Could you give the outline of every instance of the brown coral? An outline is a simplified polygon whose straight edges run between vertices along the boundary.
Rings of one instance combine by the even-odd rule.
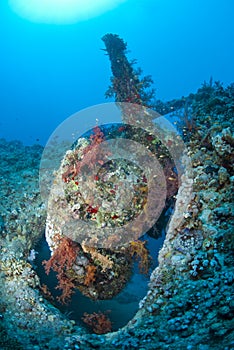
[[[131,257],[135,257],[139,259],[139,268],[141,273],[146,274],[148,273],[150,265],[149,252],[147,248],[145,247],[146,241],[142,241],[139,240],[135,241],[130,242],[130,244],[128,248],[128,251],[131,256]]]
[[[112,329],[112,324],[110,320],[106,315],[106,314],[99,312],[97,313],[95,312],[91,314],[85,313],[82,319],[84,322],[85,323],[91,327],[94,333],[99,334],[104,334],[110,332]]]
[[[84,283],[86,286],[90,286],[95,280],[96,279],[95,275],[96,271],[96,267],[93,265],[88,265],[86,268],[86,274],[85,278]]]

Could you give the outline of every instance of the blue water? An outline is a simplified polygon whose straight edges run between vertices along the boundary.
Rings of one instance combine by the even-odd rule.
[[[211,80],[220,81],[227,85],[234,81],[233,63],[234,59],[234,23],[233,19],[234,7],[234,0],[125,0],[119,6],[88,20],[71,24],[52,24],[36,23],[21,17],[10,8],[10,1],[2,0],[0,4],[0,116],[0,137],[11,141],[16,139],[27,145],[39,144],[44,146],[58,125],[71,115],[85,108],[114,100],[105,98],[105,92],[110,84],[111,70],[109,59],[102,50],[105,46],[101,39],[107,33],[118,34],[128,45],[128,60],[137,58],[136,67],[141,67],[144,75],[151,75],[154,82],[153,86],[156,90],[155,98],[165,101],[180,98],[196,92],[203,82]],[[79,323],[84,312],[93,312],[111,310],[109,315],[115,331],[125,325],[136,313],[140,299],[146,294],[149,278],[140,274],[136,265],[132,277],[122,292],[111,300],[101,301],[92,301],[78,292],[73,296],[70,304],[64,306],[55,302],[55,306]],[[55,298],[59,293],[55,288],[57,283],[55,274],[46,275],[40,261],[49,259],[50,253],[44,238],[35,247],[39,252],[35,264],[35,268],[43,283],[47,284]],[[159,231],[163,234],[158,240],[147,236],[149,250],[153,260],[151,270],[157,266],[157,257],[165,235],[165,224]],[[21,0],[27,3],[31,0]],[[0,219],[0,226],[4,225]]]
[[[178,1],[170,0],[127,0],[115,8],[88,20],[68,25],[63,24],[59,25],[35,23],[14,13],[7,0],[0,1],[0,30],[1,34],[0,45],[1,62],[0,67],[0,109],[1,113],[0,126],[0,136],[9,140],[18,139],[27,144],[39,143],[44,145],[53,131],[61,122],[72,114],[84,108],[106,102],[104,94],[108,86],[111,73],[108,58],[101,49],[105,47],[100,38],[107,33],[116,33],[128,43],[129,59],[136,58],[145,75],[152,75],[157,98],[164,100],[179,98],[197,90],[204,80],[209,81],[210,77],[229,85],[234,79],[234,47],[233,42],[234,24],[233,20],[234,4],[233,0],[199,0],[193,1],[182,0]]]

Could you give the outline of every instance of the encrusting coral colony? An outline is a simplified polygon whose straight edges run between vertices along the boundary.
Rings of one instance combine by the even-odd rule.
[[[102,39],[105,44],[105,51],[110,59],[113,76],[106,97],[114,97],[123,115],[123,124],[108,125],[108,130],[98,125],[87,135],[77,140],[72,149],[67,152],[54,176],[64,187],[64,197],[55,195],[57,188],[52,188],[47,210],[41,200],[37,181],[40,158],[43,150],[40,146],[25,147],[20,143],[0,140],[0,149],[2,164],[0,171],[2,185],[1,190],[0,242],[1,248],[0,319],[0,349],[145,349],[176,349],[197,350],[221,349],[230,350],[234,348],[234,323],[233,273],[234,255],[232,189],[234,179],[233,161],[234,84],[225,88],[220,82],[204,83],[196,94],[166,103],[155,100],[151,77],[141,77],[142,72],[134,68],[135,61],[129,62],[126,56],[127,45],[118,35],[106,34]],[[76,289],[93,300],[111,299],[123,289],[132,273],[134,259],[138,259],[139,271],[148,275],[150,267],[150,258],[146,242],[139,238],[121,242],[116,234],[110,235],[104,248],[95,243],[109,227],[121,227],[138,216],[147,204],[149,182],[143,170],[129,161],[117,159],[103,163],[103,154],[98,147],[109,138],[133,140],[142,144],[157,157],[164,173],[166,184],[165,207],[174,207],[166,233],[166,237],[158,257],[158,265],[151,275],[147,295],[139,302],[139,310],[128,325],[112,333],[112,323],[107,312],[85,313],[79,324],[69,319],[52,305],[52,296],[47,286],[41,283],[29,259],[30,252],[46,228],[46,237],[52,253],[50,259],[43,262],[47,275],[52,270],[56,272],[60,294],[57,298],[63,304],[67,304]],[[163,142],[149,129],[154,123],[147,113],[147,107],[162,114],[170,113],[186,145],[187,153],[183,158],[184,171],[182,176],[175,170],[176,166],[173,158],[168,150],[173,142],[168,136]],[[93,231],[88,241],[85,234],[79,242],[67,236],[61,228],[66,217],[73,224],[82,219]],[[125,191],[132,191],[132,201],[110,210],[108,203],[123,197],[121,185],[125,180],[126,186]],[[132,124],[137,106],[142,107],[145,129]],[[104,203],[97,202],[91,195],[83,196],[84,187],[90,188],[94,185]],[[83,176],[91,171],[97,162],[101,169],[90,182]],[[185,197],[189,202],[184,207]],[[64,210],[64,202],[69,209]],[[188,157],[191,163],[188,167]]]
[[[85,295],[95,300],[100,299],[110,299],[122,290],[131,275],[132,261],[134,257],[138,258],[140,270],[147,273],[149,269],[149,258],[147,249],[144,243],[138,239],[123,241],[122,236],[114,230],[112,234],[106,234],[110,227],[122,227],[136,217],[144,209],[147,202],[148,188],[148,180],[142,169],[125,159],[117,159],[104,161],[106,154],[111,156],[111,149],[101,149],[97,147],[104,141],[109,139],[126,140],[130,139],[142,144],[156,154],[163,168],[167,182],[167,205],[176,193],[178,184],[177,175],[174,169],[175,165],[166,148],[159,139],[148,131],[141,128],[124,123],[110,125],[106,133],[106,128],[94,127],[89,137],[78,139],[73,148],[67,152],[57,173],[55,184],[52,188],[48,206],[46,233],[47,240],[53,252],[49,261],[45,263],[47,273],[49,273],[48,266],[58,273],[59,289],[63,290],[60,299],[65,302],[71,295],[73,289],[77,288]],[[110,56],[113,75],[112,82],[117,102],[121,100],[137,103],[137,106],[145,104],[151,99],[151,93],[147,98],[146,89],[149,83],[149,79],[140,79],[125,56],[126,46],[121,39],[114,35],[108,34],[103,39],[106,45],[108,54]],[[64,221],[69,222],[66,226],[66,235],[68,225],[72,223],[72,236],[77,229],[79,237],[79,243],[76,248],[69,243],[70,239],[63,237],[63,229]],[[118,104],[123,110],[125,121],[135,117],[135,104],[122,104]],[[93,175],[92,171],[96,164],[102,165],[101,169]],[[71,253],[69,263],[64,257],[70,255],[66,247],[70,244]],[[131,202],[125,192],[130,190],[134,195]],[[93,229],[91,239],[87,241],[89,226]],[[63,179],[64,195],[58,189]],[[103,237],[100,247],[96,247],[96,243]],[[127,228],[123,235],[128,238],[129,234]],[[95,185],[95,195],[89,193]],[[121,203],[114,209],[113,202]],[[64,202],[69,209],[64,211]],[[155,190],[155,196],[162,195]],[[82,219],[81,226],[76,221]],[[83,227],[84,221],[90,224]],[[96,200],[101,198],[101,203]],[[92,176],[88,176],[90,170]],[[58,260],[61,255],[61,261]]]

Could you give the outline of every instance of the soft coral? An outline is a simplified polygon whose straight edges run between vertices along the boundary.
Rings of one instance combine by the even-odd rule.
[[[52,257],[48,261],[44,260],[43,264],[45,267],[45,271],[48,275],[51,269],[57,272],[58,286],[56,288],[62,290],[62,293],[58,300],[63,303],[66,303],[73,293],[73,290],[75,286],[73,280],[68,275],[68,271],[71,269],[75,262],[79,248],[77,244],[68,238],[63,236],[59,241],[58,247],[53,253]]]
[[[64,182],[68,182],[72,179],[74,179],[84,166],[89,166],[87,167],[92,168],[96,163],[97,162],[101,163],[103,155],[99,148],[96,147],[103,142],[104,138],[104,134],[98,126],[97,126],[93,128],[93,134],[90,135],[90,139],[91,143],[84,148],[83,152],[83,156],[82,160],[77,160],[72,162],[67,169],[62,175],[62,179]]]
[[[112,329],[112,324],[110,320],[104,313],[99,312],[97,313],[95,312],[91,314],[85,313],[82,319],[85,323],[91,327],[95,334],[104,334],[110,332]]]

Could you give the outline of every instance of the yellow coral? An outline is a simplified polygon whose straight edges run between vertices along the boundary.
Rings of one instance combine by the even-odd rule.
[[[130,244],[129,249],[128,249],[131,256],[133,257],[135,256],[140,259],[139,266],[140,272],[143,273],[147,274],[149,269],[150,261],[149,257],[149,253],[146,247],[145,248],[146,241],[142,241],[138,240],[136,241],[131,241]]]
[[[108,269],[111,269],[113,266],[113,261],[111,260],[106,256],[97,251],[95,248],[84,245],[82,245],[82,248],[85,253],[89,253],[91,256],[93,260],[98,260],[102,268],[103,273],[104,272]]]

